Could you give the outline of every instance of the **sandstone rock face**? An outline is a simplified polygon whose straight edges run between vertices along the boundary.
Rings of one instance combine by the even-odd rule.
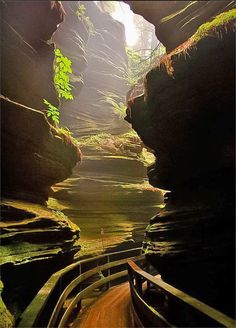
[[[234,139],[233,135],[234,127],[234,108],[232,95],[234,91],[234,74],[232,70],[234,59],[234,32],[223,33],[222,40],[216,37],[211,37],[201,40],[197,46],[197,50],[193,48],[187,50],[187,54],[181,53],[167,57],[172,62],[173,76],[169,75],[164,64],[148,73],[146,77],[146,99],[142,96],[135,99],[133,105],[131,103],[131,112],[127,118],[146,144],[156,152],[157,158],[156,164],[150,168],[149,175],[150,180],[153,185],[167,190],[175,188],[183,184],[189,184],[193,180],[203,183],[209,174],[213,175],[213,184],[215,174],[226,169],[232,169],[234,163],[233,159]]]
[[[53,81],[53,77],[54,45],[46,42],[51,39],[58,26],[63,20],[64,15],[61,5],[55,1],[36,1],[32,2],[24,1],[19,2],[15,1],[5,1],[1,2],[2,16],[1,29],[2,27],[1,40],[2,47],[1,60],[1,80],[2,84],[1,93],[14,101],[38,110],[46,110],[43,100],[45,98],[55,106],[59,105]]]
[[[156,36],[165,46],[168,52],[172,50],[192,36],[200,25],[209,20],[221,12],[234,8],[234,4],[233,1],[124,1],[129,4],[132,11],[137,14],[142,15],[144,18],[155,26]]]
[[[1,271],[4,287],[2,295],[3,301],[16,319],[27,305],[41,286],[54,271],[72,262],[74,253],[78,251],[79,229],[66,218],[52,213],[44,207],[29,203],[20,203],[17,199],[26,200],[30,202],[43,203],[47,200],[50,187],[54,184],[67,178],[71,173],[73,168],[80,159],[80,153],[77,146],[70,137],[51,125],[44,114],[46,109],[42,103],[45,98],[55,106],[59,104],[53,81],[54,45],[49,42],[57,27],[63,20],[64,12],[58,1],[37,1],[32,3],[28,1],[13,2],[1,1],[2,12],[1,55],[1,93],[1,130],[2,136],[1,159],[2,196],[15,199],[15,201],[4,200],[2,209],[1,238]]]
[[[50,188],[55,183],[65,179],[71,174],[72,168],[80,158],[77,147],[71,143],[58,133],[57,130],[50,126],[43,114],[30,108],[11,101],[5,98],[1,97],[1,108],[2,112],[1,117],[2,145],[2,178],[2,194],[6,196],[34,201],[43,203],[47,199]]]
[[[2,95],[12,100],[2,99],[2,115],[1,120],[3,144],[2,153],[2,173],[3,179],[2,184],[3,194],[12,197],[41,202],[47,200],[48,195],[51,185],[68,177],[79,158],[77,147],[65,141],[48,123],[46,117],[35,110],[45,111],[42,99],[46,99],[55,106],[59,104],[53,81],[54,75],[53,71],[54,51],[54,45],[49,42],[58,25],[63,21],[64,13],[61,5],[57,2],[44,1],[44,2],[37,1],[33,3],[24,1],[20,2],[1,2],[2,16],[2,31],[1,36],[2,48],[1,61]]]
[[[73,256],[80,248],[78,244],[79,234],[79,228],[58,212],[51,211],[42,206],[31,203],[13,200],[4,200],[3,198],[1,208],[1,249],[0,260],[1,278],[4,282],[3,299],[16,318],[32,298],[33,295],[51,274],[60,268],[71,262]]]
[[[72,60],[72,67],[75,78],[72,78],[74,100],[69,102],[62,102],[61,111],[63,125],[70,127],[76,137],[104,132],[116,134],[128,131],[128,126],[124,121],[119,119],[118,115],[114,113],[112,106],[105,101],[103,93],[113,93],[117,96],[118,102],[125,102],[125,96],[128,91],[129,87],[123,78],[125,65],[127,61],[127,56],[125,50],[125,35],[124,26],[119,22],[115,20],[107,13],[103,12],[91,1],[68,1],[63,3],[64,9],[66,13],[65,20],[53,37],[57,47]],[[85,12],[84,17],[88,17],[91,25],[90,29],[83,18],[79,19],[77,13],[82,5],[85,7]]]
[[[234,317],[235,302],[234,295],[235,278],[234,219],[234,136],[235,117],[234,110],[234,74],[232,70],[234,63],[234,26],[232,22],[215,29],[194,43],[192,38],[161,60],[163,64],[147,73],[145,85],[145,95],[137,98],[130,102],[127,112],[127,119],[138,133],[144,143],[155,151],[156,161],[149,169],[149,180],[152,185],[171,191],[168,195],[166,208],[159,214],[151,219],[150,224],[147,228],[144,246],[149,260],[160,272],[164,280]]]
[[[8,328],[13,327],[14,323],[14,319],[13,317],[6,307],[2,300],[2,298],[0,295],[0,327],[3,328]],[[0,282],[0,293],[1,295],[3,288],[3,284],[1,280]]]
[[[124,26],[119,22],[115,20],[107,13],[101,11],[94,2],[84,1],[77,2],[73,1],[62,2],[66,13],[65,21],[59,28],[53,38],[58,48],[72,60],[73,75],[81,76],[81,81],[72,78],[74,100],[69,102],[63,102],[61,107],[62,123],[70,128],[78,139],[83,155],[82,164],[73,170],[73,174],[69,179],[54,186],[52,196],[61,202],[66,208],[65,213],[74,217],[75,222],[82,220],[81,216],[91,215],[94,219],[98,216],[97,211],[110,216],[111,212],[121,217],[130,211],[144,212],[148,211],[145,206],[151,206],[162,201],[162,194],[148,185],[146,175],[146,167],[141,158],[143,146],[137,136],[126,136],[122,135],[131,129],[115,112],[112,105],[105,101],[103,94],[114,93],[118,102],[126,103],[126,94],[129,88],[123,76],[125,66],[127,62],[125,34]],[[76,13],[80,10],[83,5],[85,9],[84,17],[88,17],[93,27],[92,34],[84,19],[79,19]],[[145,204],[141,203],[142,198],[146,200]],[[91,202],[96,205],[91,209]],[[97,133],[101,136],[96,140]],[[91,142],[87,139],[91,136]]]

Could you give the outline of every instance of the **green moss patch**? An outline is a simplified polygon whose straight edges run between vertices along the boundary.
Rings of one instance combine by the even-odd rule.
[[[78,147],[78,140],[73,137],[73,133],[67,128],[61,127],[53,127],[53,130],[54,134],[59,136],[63,139],[65,143],[75,145],[73,146]]]
[[[222,13],[216,16],[212,21],[202,24],[195,33],[194,35],[171,52],[168,54],[162,57],[158,66],[164,66],[167,72],[171,76],[173,76],[174,70],[172,61],[172,57],[178,55],[182,55],[187,56],[188,52],[192,47],[196,46],[199,41],[211,35],[219,35],[221,31],[226,30],[226,31],[234,26],[234,24],[236,17],[236,9],[232,9]]]
[[[208,36],[213,32],[216,32],[218,28],[225,27],[227,27],[227,25],[236,19],[236,9],[233,9],[226,12],[220,14],[215,17],[212,21],[208,22],[205,23],[200,26],[196,32],[191,38],[192,42],[194,42],[195,43]]]
[[[82,149],[86,147],[86,148],[90,148],[96,150],[104,150],[114,154],[115,153],[124,154],[128,151],[132,151],[137,152],[137,145],[140,144],[140,140],[138,136],[135,131],[131,130],[132,131],[119,135],[114,135],[107,133],[101,133],[87,137],[84,137],[79,140],[79,144]]]

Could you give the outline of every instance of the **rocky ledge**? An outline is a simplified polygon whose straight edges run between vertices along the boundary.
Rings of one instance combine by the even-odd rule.
[[[130,5],[132,11],[137,14],[142,15],[144,18],[155,26],[155,32],[158,39],[163,43],[166,48],[167,52],[172,50],[192,36],[199,26],[200,26],[204,23],[220,13],[234,8],[235,6],[233,1],[227,0],[229,1],[123,1]]]
[[[16,319],[52,273],[72,262],[73,256],[78,250],[79,228],[73,224],[62,214],[52,212],[37,203],[45,204],[52,185],[65,179],[71,175],[72,169],[80,159],[80,153],[77,144],[68,131],[51,125],[45,115],[46,109],[42,99],[46,99],[57,108],[59,104],[54,84],[54,74],[53,67],[55,46],[51,42],[51,38],[64,17],[64,11],[60,1],[28,1],[14,2],[1,1],[2,14],[1,32],[2,52],[1,60],[2,72],[1,121],[1,157],[2,196],[9,198],[2,201],[1,244],[1,276],[4,286],[2,294],[2,300]],[[0,298],[0,310],[3,318],[0,324],[9,327],[13,324],[13,318],[7,311]],[[21,200],[31,202],[26,203]]]
[[[214,175],[222,169],[232,169],[234,165],[234,100],[232,96],[234,92],[234,73],[232,69],[234,65],[234,26],[232,22],[220,28],[208,32],[207,36],[198,40],[201,31],[180,47],[162,59],[161,65],[152,70],[147,74],[145,84],[145,94],[130,101],[130,106],[128,110],[126,119],[130,122],[145,144],[155,151],[157,159],[156,163],[149,168],[149,177],[152,185],[168,190],[172,190],[183,184],[191,184],[191,181],[201,179],[202,184],[211,173],[214,182]]]
[[[167,196],[165,209],[152,219],[146,231],[144,246],[148,258],[161,274],[163,279],[192,295],[230,315],[235,316],[235,270],[234,165],[234,135],[235,119],[234,96],[234,49],[236,9],[218,15],[211,22],[201,25],[191,38],[163,58],[160,64],[146,75],[145,94],[130,101],[126,119],[130,122],[145,144],[155,151],[156,161],[149,169],[149,180],[152,185],[171,191]]]
[[[69,263],[73,260],[73,256],[80,248],[78,243],[80,232],[79,228],[67,219],[61,212],[51,211],[40,205],[21,201],[3,199],[1,207],[1,234],[0,238],[1,242],[1,251],[0,260],[1,278],[4,284],[4,288],[2,296],[5,303],[11,312],[17,319],[18,314],[22,311],[38,289],[52,273]]]
[[[78,147],[71,138],[49,124],[44,114],[33,109],[14,102],[1,96],[1,120],[2,142],[2,168],[2,194],[5,196],[37,202],[43,202],[47,200],[48,194],[51,186],[56,183],[70,176],[72,169],[80,159],[80,153]]]

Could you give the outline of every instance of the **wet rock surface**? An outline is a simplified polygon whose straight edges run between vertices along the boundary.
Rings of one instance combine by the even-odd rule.
[[[74,75],[82,77],[80,81],[72,81],[74,100],[69,102],[62,102],[61,111],[63,124],[69,127],[78,139],[83,156],[81,164],[74,169],[72,177],[52,187],[54,191],[49,202],[58,205],[75,223],[82,224],[82,232],[81,237],[96,238],[95,244],[101,243],[100,226],[105,230],[105,237],[109,234],[109,247],[117,241],[117,234],[121,235],[121,224],[124,231],[122,238],[128,236],[132,241],[133,237],[131,232],[136,223],[141,225],[143,213],[155,213],[153,207],[162,203],[162,193],[148,185],[146,174],[146,165],[142,159],[143,146],[136,134],[129,136],[123,134],[131,130],[128,124],[115,113],[113,106],[107,102],[104,95],[115,94],[117,103],[126,101],[126,94],[129,88],[124,78],[125,68],[127,62],[125,34],[124,26],[119,22],[113,19],[108,13],[101,11],[94,2],[82,1],[78,3],[74,1],[68,1],[63,3],[66,14],[65,20],[53,37],[57,47],[72,60],[72,67]],[[80,19],[76,13],[82,9],[84,5],[85,14]],[[89,31],[85,18],[86,16],[92,24],[93,29]]]
[[[8,308],[17,318],[19,314],[31,300],[34,294],[52,273],[69,263],[73,260],[73,255],[79,251],[80,247],[78,243],[80,232],[79,228],[59,212],[49,210],[42,206],[36,204],[13,200],[7,200],[3,199],[1,207],[1,253],[0,257],[1,273],[1,278],[4,284],[4,288],[2,296],[4,301]],[[21,220],[18,219],[20,214]]]
[[[45,207],[36,204],[23,202],[18,200],[39,203],[45,203],[52,185],[67,178],[71,173],[73,168],[80,159],[80,152],[74,141],[49,123],[45,115],[46,109],[42,103],[45,98],[57,107],[59,103],[53,81],[54,46],[50,40],[57,27],[63,20],[64,12],[60,3],[52,1],[42,1],[31,2],[27,1],[13,2],[1,1],[2,18],[1,25],[2,30],[1,37],[1,80],[2,84],[1,109],[1,158],[2,196],[7,197],[2,200],[1,241],[1,278],[4,284],[2,298],[4,303],[16,319],[30,302],[39,289],[52,273],[72,262],[74,254],[80,249],[78,242],[80,229],[61,214],[50,211]],[[2,314],[7,317],[3,322],[10,327],[13,323],[12,317],[5,311],[5,306],[1,304]]]
[[[13,327],[14,323],[14,318],[8,310],[5,305],[3,301],[2,302],[2,298],[0,295],[0,327],[5,328]],[[2,293],[3,287],[4,287],[2,281],[0,281],[0,293]]]
[[[151,219],[146,231],[144,246],[149,260],[158,269],[164,280],[233,317],[235,316],[235,259],[234,184],[234,128],[235,124],[234,101],[234,74],[232,70],[234,63],[234,28],[232,20],[229,25],[216,29],[193,44],[189,40],[164,58],[161,65],[147,74],[145,85],[145,94],[130,101],[126,119],[130,122],[145,144],[155,151],[156,161],[149,169],[149,180],[152,185],[171,191],[167,196],[165,209]]]
[[[234,246],[235,238],[234,208],[233,189],[229,193],[230,183],[219,191],[219,187],[215,190],[203,188],[180,190],[169,194],[169,198],[165,209],[151,219],[150,224],[146,229],[146,236],[143,246],[147,253],[147,258],[159,271],[165,281],[212,306],[217,308],[231,316],[234,316],[234,302],[235,250]]]

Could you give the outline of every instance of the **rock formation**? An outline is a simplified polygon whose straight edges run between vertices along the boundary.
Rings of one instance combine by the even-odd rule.
[[[20,3],[13,1],[9,2],[1,1],[2,18],[1,27],[1,43],[2,47],[1,60],[1,80],[2,84],[1,93],[10,99],[19,103],[37,110],[46,110],[43,103],[44,98],[57,107],[59,104],[53,81],[54,43],[48,43],[58,26],[63,20],[64,15],[62,7],[59,2],[53,1],[36,1],[32,2],[24,1]]]
[[[12,327],[14,324],[14,318],[8,310],[5,305],[3,301],[2,302],[2,298],[0,295],[0,327]],[[2,281],[0,281],[0,293],[2,293],[3,287]]]
[[[66,13],[65,17],[65,21],[54,35],[53,39],[58,47],[72,60],[72,65],[73,75],[77,77],[72,79],[74,100],[69,102],[63,102],[61,108],[62,124],[70,127],[76,137],[90,135],[104,132],[116,134],[129,131],[126,123],[115,114],[111,105],[105,101],[103,94],[114,93],[117,97],[119,102],[125,102],[125,96],[129,88],[126,82],[123,78],[125,65],[127,61],[127,56],[125,50],[125,35],[124,26],[119,22],[115,20],[107,13],[100,10],[95,3],[87,1],[68,1],[63,4]],[[81,17],[77,15],[83,5],[85,10]]]
[[[2,88],[1,105],[1,127],[2,135],[1,160],[2,196],[7,197],[2,200],[1,247],[1,276],[4,286],[2,294],[3,301],[16,319],[42,285],[52,273],[73,260],[74,253],[78,251],[79,228],[73,224],[66,218],[32,202],[44,204],[48,198],[50,187],[54,184],[67,178],[71,173],[73,168],[80,159],[80,151],[74,141],[65,133],[49,123],[45,115],[46,109],[43,103],[44,98],[56,106],[59,104],[53,81],[54,44],[50,40],[58,25],[63,21],[64,13],[63,9],[59,2],[54,1],[18,2],[11,2],[1,1],[2,16],[1,27],[1,69]],[[0,310],[4,312],[5,318],[1,324],[10,325],[11,319],[3,305]]]
[[[72,78],[74,100],[69,102],[62,102],[61,109],[62,123],[73,131],[74,136],[78,138],[83,155],[83,160],[80,166],[74,169],[72,177],[53,187],[54,191],[51,196],[66,204],[68,216],[78,210],[76,221],[83,205],[87,204],[87,211],[91,212],[91,202],[96,203],[96,209],[102,201],[103,205],[103,211],[119,211],[123,205],[127,211],[127,207],[134,203],[135,210],[139,211],[137,204],[144,206],[140,199],[146,198],[146,204],[153,204],[162,200],[162,193],[143,187],[146,179],[146,167],[141,159],[143,147],[138,137],[127,133],[130,129],[127,123],[116,114],[112,105],[107,102],[104,95],[115,94],[117,102],[125,103],[129,86],[124,78],[125,66],[127,62],[125,34],[124,26],[119,22],[115,20],[107,13],[100,10],[94,2],[84,1],[77,2],[73,1],[63,2],[65,13],[65,21],[59,28],[53,38],[58,48],[72,60],[73,75],[82,76],[80,81]],[[81,18],[76,13],[82,9],[84,5],[84,13]],[[89,30],[87,21],[91,22]]]
[[[151,1],[123,1],[130,5],[130,7],[134,13],[141,15],[148,21],[154,25],[157,38],[164,44],[168,52],[172,50],[192,36],[199,26],[208,20],[209,20],[221,12],[234,8],[234,1],[157,1],[159,2]]]
[[[80,248],[78,244],[79,232],[79,228],[59,212],[53,212],[40,205],[21,201],[3,199],[1,207],[1,250],[0,261],[1,279],[4,281],[3,298],[9,309],[17,318],[24,309],[35,294],[49,276],[60,268],[68,264],[73,260],[73,256]]]
[[[43,113],[1,97],[1,109],[2,153],[4,156],[2,159],[2,194],[5,196],[37,202],[43,203],[47,200],[50,188],[54,184],[67,178],[72,172],[72,168],[76,163],[80,157],[77,147],[64,135],[48,123],[47,119]]]
[[[166,195],[167,205],[161,213],[152,218],[146,230],[144,245],[149,260],[160,272],[164,280],[228,314],[234,316],[235,303],[234,276],[235,271],[234,232],[234,130],[235,123],[234,104],[234,35],[235,9],[219,15],[208,23],[202,26],[184,43],[163,58],[160,65],[150,71],[146,77],[144,95],[130,101],[126,119],[130,122],[145,144],[155,151],[156,161],[149,169],[149,180],[151,185],[172,191]],[[156,11],[161,5],[158,1]],[[139,5],[132,1],[132,6]],[[155,28],[158,32],[158,23]],[[202,13],[207,15],[207,11]],[[170,27],[172,22],[170,17]]]

